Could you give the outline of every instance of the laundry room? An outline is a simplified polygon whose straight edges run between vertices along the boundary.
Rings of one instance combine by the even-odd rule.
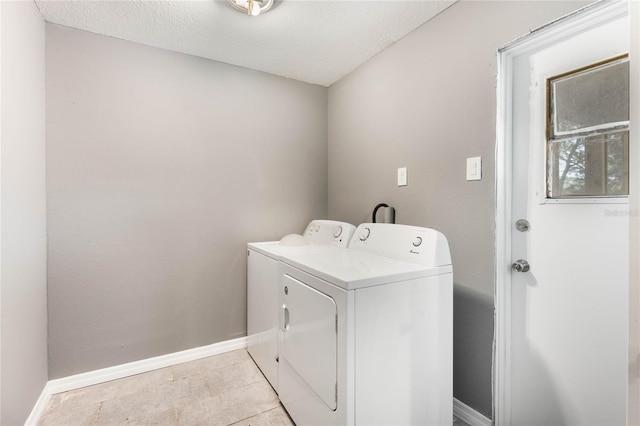
[[[0,424],[23,424],[37,414],[47,382],[245,338],[247,334],[247,243],[302,233],[312,219],[328,219],[357,225],[371,221],[372,209],[382,201],[395,209],[395,223],[435,229],[447,237],[453,267],[453,398],[483,425],[494,420],[494,374],[496,251],[496,130],[498,49],[533,30],[588,5],[591,1],[442,1],[428,22],[418,22],[396,41],[380,39],[381,47],[346,71],[302,74],[294,61],[285,75],[263,70],[275,63],[286,63],[287,50],[271,48],[270,26],[288,18],[286,0],[261,16],[244,17],[219,0],[206,9],[201,2],[70,2],[44,1],[3,1],[0,7],[1,129],[0,374]],[[191,36],[203,43],[215,43],[196,31],[206,13],[228,13],[226,47],[217,60],[206,59],[205,50],[184,52],[179,33],[195,27]],[[391,2],[351,1],[336,25],[347,25],[362,12]],[[174,19],[174,25],[163,32],[139,18],[146,6],[158,22]],[[244,45],[252,40],[262,51],[237,66]],[[479,180],[467,180],[467,159],[479,157]],[[235,35],[232,23],[249,19],[256,32]],[[296,9],[323,7],[322,2],[292,1]],[[101,33],[99,22],[107,15],[113,33]],[[405,169],[407,185],[398,185],[398,169]],[[322,58],[330,71],[333,57]]]

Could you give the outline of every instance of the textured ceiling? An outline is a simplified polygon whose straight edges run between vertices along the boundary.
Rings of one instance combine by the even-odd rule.
[[[338,1],[316,0],[278,0],[270,11],[258,17],[249,17],[231,8],[224,0],[185,1],[181,0],[76,1],[35,0],[46,21],[170,50],[197,56],[325,86],[329,86],[387,47],[451,5],[456,1],[344,0]]]

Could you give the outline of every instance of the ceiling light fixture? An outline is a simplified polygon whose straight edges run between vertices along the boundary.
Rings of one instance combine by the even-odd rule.
[[[250,16],[256,16],[269,10],[273,6],[274,0],[226,0],[233,8],[242,12]]]

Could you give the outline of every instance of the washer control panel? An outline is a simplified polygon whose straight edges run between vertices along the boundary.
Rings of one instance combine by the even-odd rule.
[[[356,228],[354,225],[344,222],[328,220],[313,220],[308,225],[303,235],[309,242],[309,244],[324,245],[329,245],[346,248]]]

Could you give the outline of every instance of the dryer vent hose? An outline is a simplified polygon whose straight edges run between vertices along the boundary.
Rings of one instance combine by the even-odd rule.
[[[389,207],[387,203],[381,203],[376,205],[372,213],[372,223],[377,223],[376,217],[378,209],[382,207],[384,208],[384,218],[383,223],[395,223],[395,210],[393,207]]]

